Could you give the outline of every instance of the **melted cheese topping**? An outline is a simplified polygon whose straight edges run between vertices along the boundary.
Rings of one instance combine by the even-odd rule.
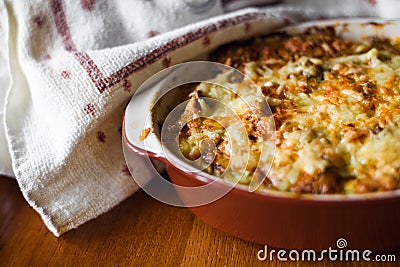
[[[272,111],[272,115],[262,107],[262,101],[246,82],[231,82],[225,77],[218,77],[214,80],[222,86],[206,83],[200,84],[192,95],[192,105],[188,105],[183,117],[191,117],[192,121],[185,126],[180,137],[180,146],[183,153],[187,158],[194,159],[200,157],[201,140],[210,139],[216,144],[216,156],[207,160],[211,164],[205,171],[220,176],[227,168],[230,162],[233,166],[227,179],[239,179],[241,183],[248,184],[253,175],[266,175],[264,186],[284,191],[292,191],[306,193],[357,193],[400,189],[400,56],[370,45],[352,43],[355,53],[316,56],[304,55],[297,56],[286,62],[274,57],[263,59],[241,62],[241,67],[244,72],[261,90]],[[200,99],[199,95],[220,100],[237,114],[238,120],[232,124],[233,116],[226,112],[227,108],[213,108],[208,118],[192,116],[194,106]],[[274,142],[267,134],[272,132],[270,121],[272,117],[276,125]],[[247,138],[240,134],[240,127],[244,127]],[[240,160],[239,155],[251,155],[244,160]],[[232,152],[239,156],[233,160]],[[225,88],[234,88],[235,93]]]

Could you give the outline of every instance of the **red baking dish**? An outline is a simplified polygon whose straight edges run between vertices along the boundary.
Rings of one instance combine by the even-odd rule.
[[[160,149],[159,128],[155,126],[155,121],[165,113],[168,104],[175,105],[175,101],[182,92],[164,97],[159,109],[151,109],[155,88],[141,93],[143,97],[140,102],[130,103],[125,113],[123,130],[125,153],[129,167],[138,169],[137,160],[137,155],[144,156],[161,161],[165,166],[168,175],[174,184],[187,187],[197,187],[212,183],[212,189],[229,191],[225,196],[208,204],[195,207],[189,207],[193,213],[206,223],[229,234],[249,241],[274,247],[290,249],[311,249],[322,250],[331,247],[337,248],[337,240],[343,239],[347,240],[346,248],[359,249],[368,249],[374,251],[386,249],[395,249],[400,247],[400,191],[396,191],[353,195],[316,195],[266,191],[260,192],[250,192],[245,186],[237,185],[232,188],[229,184],[214,179],[204,172],[189,172],[180,165],[168,159],[168,151]],[[389,36],[395,35],[400,36],[400,22],[389,22],[352,19],[354,20],[344,20],[309,22],[282,30],[290,32],[298,32],[314,25],[333,25],[339,33],[350,38],[359,38],[363,35],[374,34]],[[191,202],[192,196],[177,188],[177,193],[184,204]],[[149,120],[140,120],[138,114],[145,114]],[[148,147],[143,146],[143,139],[147,139]],[[150,178],[143,178],[143,184],[146,179],[151,180]],[[148,131],[142,131],[148,127]]]

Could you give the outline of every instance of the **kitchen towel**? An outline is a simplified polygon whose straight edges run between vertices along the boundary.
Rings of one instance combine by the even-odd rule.
[[[377,1],[357,0],[324,1],[224,0],[83,0],[77,1],[55,0],[0,0],[0,174],[15,177],[26,200],[40,215],[49,230],[57,236],[86,222],[109,210],[139,189],[130,175],[123,156],[121,142],[121,124],[124,107],[140,84],[153,74],[166,67],[188,60],[227,42],[275,29],[282,26],[306,20],[358,16],[374,16],[393,17],[391,10],[399,10],[395,1]]]

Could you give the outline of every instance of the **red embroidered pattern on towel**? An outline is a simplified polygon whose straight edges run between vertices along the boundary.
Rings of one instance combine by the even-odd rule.
[[[92,11],[95,5],[96,1],[97,0],[81,0],[81,5],[83,10],[88,11]]]
[[[264,16],[263,13],[254,12],[239,16],[222,20],[187,33],[182,36],[176,38],[149,53],[144,56],[137,59],[114,73],[108,77],[105,77],[94,62],[87,53],[81,52],[75,52],[74,54],[80,64],[85,70],[100,93],[103,93],[111,87],[121,82],[133,73],[141,70],[150,64],[151,64],[162,58],[162,64],[166,67],[170,65],[170,59],[165,58],[166,54],[204,37],[211,33],[224,28],[232,27],[239,24],[244,24]],[[62,0],[51,0],[52,11],[55,18],[56,25],[58,32],[62,39],[64,47],[67,51],[76,51],[76,47],[72,40],[70,31],[65,14]]]

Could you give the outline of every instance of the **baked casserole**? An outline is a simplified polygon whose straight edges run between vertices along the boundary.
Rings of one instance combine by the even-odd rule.
[[[210,59],[233,67],[241,71],[254,82],[262,93],[262,100],[247,86],[241,86],[242,81],[223,76],[217,77],[212,83],[202,82],[192,92],[187,106],[181,117],[182,127],[179,137],[179,147],[185,157],[192,160],[202,157],[204,162],[209,163],[205,171],[220,177],[231,163],[234,167],[227,178],[247,185],[254,176],[263,177],[263,187],[283,191],[320,194],[337,193],[359,193],[396,190],[400,188],[400,45],[397,39],[384,39],[369,37],[357,42],[337,36],[333,27],[314,27],[301,34],[277,34],[226,45],[218,49],[211,55]],[[235,112],[247,134],[246,141],[250,150],[245,162],[231,161],[234,147],[242,148],[240,137],[228,137],[228,131],[235,132],[237,126],[231,119],[225,108],[208,106],[203,97],[219,100]],[[213,156],[200,152],[205,139],[213,141],[216,147]],[[200,109],[211,109],[211,116],[203,117],[198,115]],[[228,89],[233,87],[241,93],[242,98]],[[262,101],[269,103],[270,110],[262,106]],[[275,128],[271,129],[270,119],[274,122]]]

